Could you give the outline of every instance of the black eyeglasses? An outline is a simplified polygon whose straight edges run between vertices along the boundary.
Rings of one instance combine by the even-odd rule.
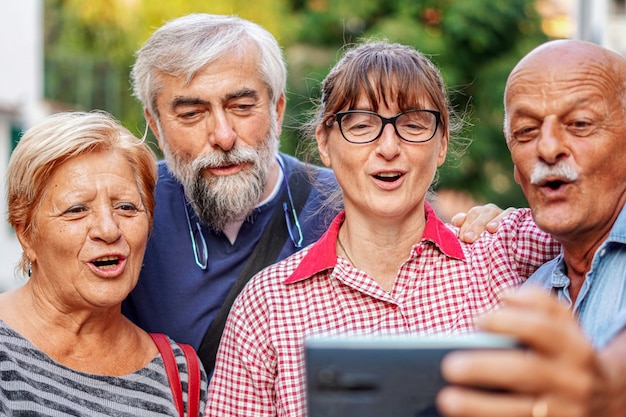
[[[290,239],[296,248],[302,248],[304,238],[293,200],[289,184],[282,161],[278,157],[277,160],[282,171],[287,193],[288,201],[282,203],[287,228]],[[181,193],[183,198],[184,210],[186,217],[188,228],[196,265],[206,271],[208,264],[208,249],[206,241],[202,233],[200,222],[195,221],[195,228],[192,226],[189,214],[186,200],[184,196],[184,192],[181,187]]]
[[[334,117],[345,140],[352,143],[361,144],[373,142],[379,138],[387,124],[393,124],[396,133],[402,140],[412,143],[420,143],[429,141],[434,137],[441,120],[441,115],[439,111],[433,110],[409,110],[388,118],[384,117],[377,113],[364,110],[350,110],[336,113]],[[328,121],[332,123],[332,119]]]

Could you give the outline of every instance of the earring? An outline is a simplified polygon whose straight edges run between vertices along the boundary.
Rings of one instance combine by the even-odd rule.
[[[27,270],[28,277],[31,277],[32,273],[32,261],[29,260],[28,265],[28,272]]]

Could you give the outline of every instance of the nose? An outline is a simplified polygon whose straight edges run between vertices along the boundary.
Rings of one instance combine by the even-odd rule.
[[[92,223],[91,225],[90,236],[92,240],[96,240],[103,241],[107,243],[115,243],[121,236],[121,230],[111,207],[95,210]]]
[[[214,113],[210,119],[212,119],[208,124],[207,128],[208,130],[209,143],[214,147],[218,147],[226,151],[230,150],[234,145],[237,138],[237,135],[227,115],[224,111],[219,111]]]
[[[551,164],[555,163],[560,159],[564,157],[568,154],[568,149],[566,145],[566,132],[556,116],[549,116],[544,119],[541,127],[539,139],[537,142],[537,148],[538,156],[547,163]]]
[[[388,160],[395,158],[399,154],[400,148],[400,143],[402,140],[397,134],[395,128],[392,123],[387,123],[384,127],[377,141],[377,153],[382,157]]]

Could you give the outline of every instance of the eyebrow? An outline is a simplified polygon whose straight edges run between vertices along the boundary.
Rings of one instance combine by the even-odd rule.
[[[247,88],[245,88],[240,90],[226,95],[225,99],[226,101],[234,99],[243,98],[258,98],[258,94],[256,90]]]
[[[188,105],[203,105],[208,104],[208,102],[199,98],[190,97],[178,96],[172,100],[172,108],[175,108],[179,106]]]
[[[195,97],[176,96],[172,101],[172,108],[175,108],[179,106],[192,105],[206,105],[210,103],[205,100]],[[258,95],[257,91],[253,89],[246,88],[228,94],[221,100],[226,102],[232,100],[240,98],[252,98],[257,99]]]

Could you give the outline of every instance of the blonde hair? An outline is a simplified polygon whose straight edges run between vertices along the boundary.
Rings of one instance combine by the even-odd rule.
[[[11,156],[6,174],[8,221],[16,231],[18,226],[23,226],[25,235],[32,234],[36,227],[33,223],[34,214],[37,210],[48,185],[47,180],[55,169],[64,162],[77,156],[92,152],[113,151],[125,158],[131,166],[148,218],[151,231],[154,208],[156,204],[154,193],[157,178],[156,159],[153,151],[141,140],[137,138],[107,113],[99,111],[92,112],[64,112],[51,115],[25,132]],[[30,260],[23,254],[18,267],[23,273],[27,273]]]

